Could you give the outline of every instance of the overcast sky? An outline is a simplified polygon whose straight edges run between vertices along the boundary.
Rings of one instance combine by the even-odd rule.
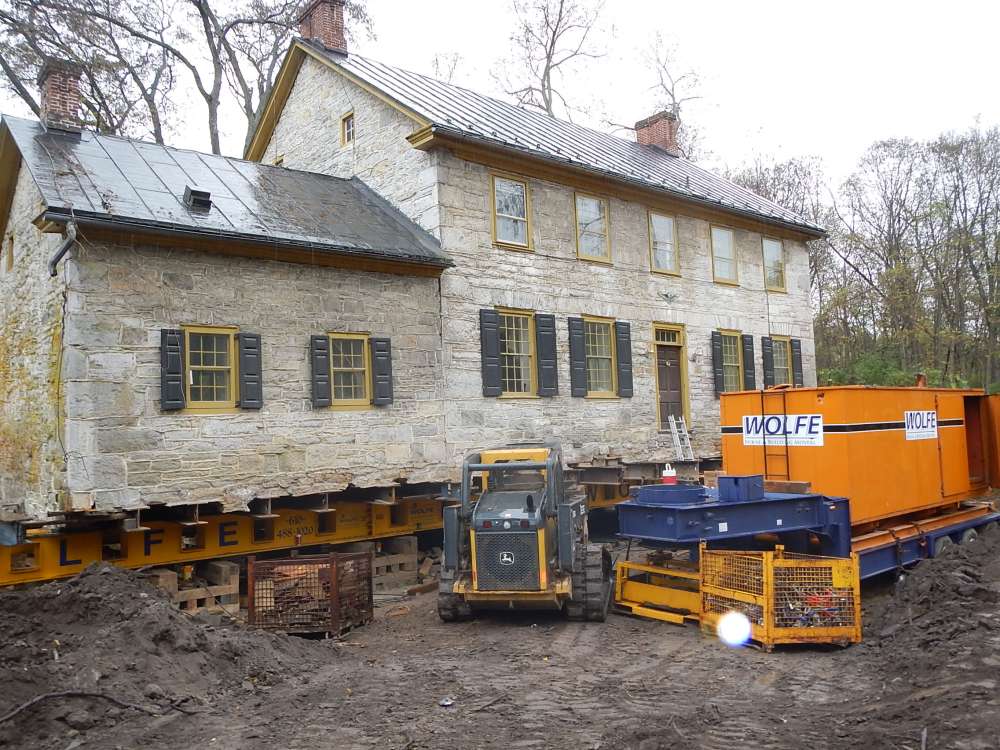
[[[946,4],[879,0],[825,2],[760,0],[736,2],[607,0],[595,41],[608,54],[581,67],[562,88],[570,102],[593,112],[590,123],[605,119],[630,124],[655,111],[654,77],[642,58],[657,30],[676,50],[680,67],[699,72],[701,99],[688,105],[684,117],[698,124],[713,155],[708,165],[737,164],[761,156],[821,155],[828,175],[838,181],[849,174],[862,151],[875,140],[892,137],[930,138],[944,131],[966,129],[978,116],[984,125],[1000,124],[1000,98],[998,94],[1000,1],[952,0]],[[377,39],[357,38],[353,49],[376,59],[430,75],[435,53],[460,55],[454,82],[493,95],[503,95],[493,74],[509,51],[509,38],[515,24],[508,0],[435,0],[429,3],[368,0]],[[207,149],[202,108],[193,98],[187,108],[194,126],[182,128],[170,139],[174,145]],[[223,144],[227,154],[239,155],[242,148],[242,118],[235,113]],[[24,115],[20,102],[7,98],[3,110]]]

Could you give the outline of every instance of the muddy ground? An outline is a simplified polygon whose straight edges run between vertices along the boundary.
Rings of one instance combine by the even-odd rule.
[[[76,579],[0,595],[0,715],[41,693],[77,689],[117,697],[128,708],[97,697],[68,697],[41,702],[0,723],[0,748],[215,748],[222,750],[301,748],[640,748],[899,748],[1000,748],[1000,532],[921,565],[900,582],[866,590],[865,644],[847,649],[792,649],[769,654],[752,649],[729,649],[691,626],[685,628],[618,615],[601,624],[574,624],[549,616],[488,616],[469,623],[445,625],[437,619],[433,594],[380,608],[377,621],[338,642],[248,632],[182,615],[137,574],[106,567],[93,569]]]

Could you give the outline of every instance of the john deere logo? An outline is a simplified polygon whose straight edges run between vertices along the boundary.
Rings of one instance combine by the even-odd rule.
[[[508,551],[500,552],[499,561],[501,565],[513,565],[515,561],[514,554]]]

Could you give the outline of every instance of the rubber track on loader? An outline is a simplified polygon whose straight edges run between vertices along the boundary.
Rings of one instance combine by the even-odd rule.
[[[447,594],[439,593],[438,598],[438,613],[441,620],[445,622],[453,622],[467,620],[472,617],[472,611],[471,606],[460,597],[454,594]]]
[[[581,545],[578,560],[582,563],[573,574],[573,600],[566,603],[566,612],[568,619],[576,621],[590,621],[601,622],[605,621],[609,606],[611,590],[610,585],[610,553],[605,545],[588,544],[584,553]]]

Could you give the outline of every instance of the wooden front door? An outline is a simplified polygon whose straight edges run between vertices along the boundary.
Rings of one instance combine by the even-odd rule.
[[[684,415],[682,387],[681,358],[682,348],[678,346],[664,345],[656,345],[657,365],[658,398],[661,429],[668,429],[668,417],[673,416],[676,420]]]

